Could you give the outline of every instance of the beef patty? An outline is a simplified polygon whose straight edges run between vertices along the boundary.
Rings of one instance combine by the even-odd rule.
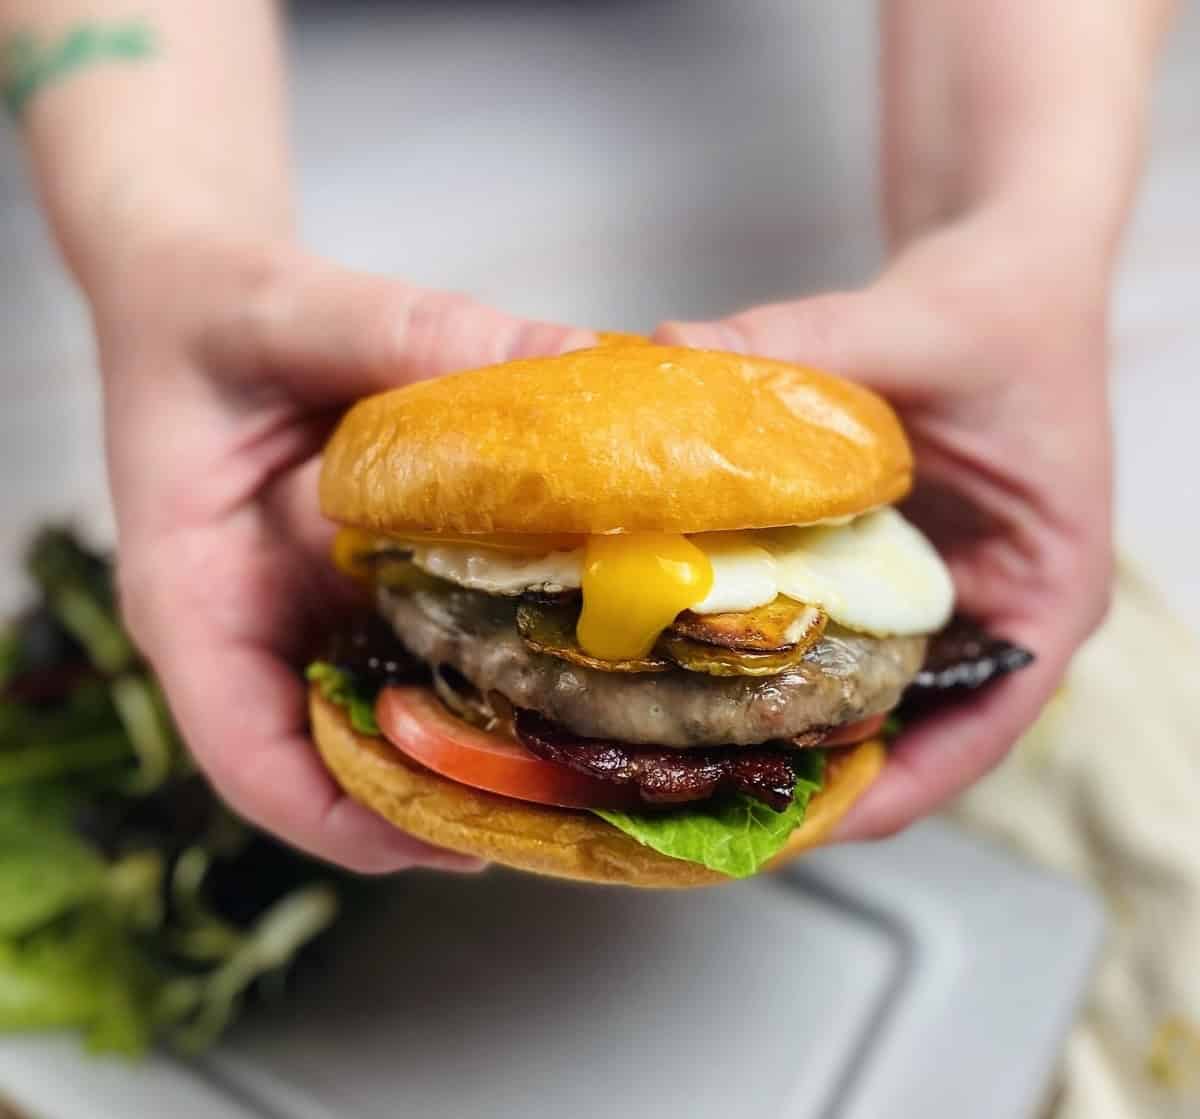
[[[715,677],[681,670],[641,674],[610,673],[579,666],[528,649],[516,631],[516,601],[459,588],[400,592],[379,589],[379,608],[405,646],[427,663],[450,665],[483,693],[497,691],[517,707],[536,711],[580,736],[682,748],[725,745],[751,745],[791,737],[818,728],[836,726],[891,709],[922,664],[926,637],[875,638],[831,627],[800,663],[774,677]]]

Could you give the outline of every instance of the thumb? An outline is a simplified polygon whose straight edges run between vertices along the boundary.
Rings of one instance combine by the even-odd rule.
[[[218,343],[227,361],[231,355],[238,369],[281,380],[290,394],[315,405],[334,404],[417,380],[521,357],[552,355],[596,344],[593,332],[508,315],[460,294],[425,289],[398,280],[352,271],[307,256],[273,276],[237,323],[228,325]]]
[[[668,322],[659,326],[652,339],[660,343],[751,354],[822,368],[839,373],[869,386],[898,402],[912,401],[919,393],[933,389],[931,378],[944,359],[946,329],[928,307],[880,286],[856,291],[831,293],[758,307],[712,322]]]

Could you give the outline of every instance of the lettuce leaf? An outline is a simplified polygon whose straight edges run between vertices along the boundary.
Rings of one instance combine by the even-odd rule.
[[[376,736],[381,734],[374,713],[375,696],[363,687],[353,674],[328,662],[318,661],[309,665],[306,671],[307,680],[316,685],[321,696],[326,700],[346,710],[353,729],[362,734]]]
[[[284,966],[336,917],[338,889],[321,881],[330,874],[232,818],[193,769],[174,732],[160,689],[122,630],[115,606],[110,565],[61,530],[39,535],[28,563],[41,592],[39,603],[9,626],[0,623],[0,1032],[67,1028],[84,1034],[91,1050],[137,1056],[159,1041],[190,1052],[214,1041],[240,1012],[249,987],[278,991]],[[336,673],[324,686],[358,707],[356,726],[370,716],[370,703]]]
[[[824,754],[816,749],[799,751],[794,799],[783,812],[776,812],[756,799],[740,795],[661,813],[636,814],[610,810],[595,810],[596,814],[640,843],[668,856],[697,863],[734,878],[750,877],[783,848],[792,832],[803,822],[811,798],[821,787],[824,769]]]

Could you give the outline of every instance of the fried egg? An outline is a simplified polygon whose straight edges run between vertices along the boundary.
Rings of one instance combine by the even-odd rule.
[[[932,633],[946,624],[954,607],[954,589],[948,569],[927,538],[893,508],[884,508],[859,517],[843,527],[817,526],[771,530],[761,534],[763,547],[775,557],[777,592],[795,600],[823,608],[830,617],[845,627],[879,637]]]
[[[581,587],[584,547],[538,554],[462,544],[439,543],[413,548],[413,561],[430,574],[462,586],[492,594],[513,596],[531,591],[554,593]]]
[[[578,637],[587,652],[609,660],[644,656],[665,627],[684,609],[706,614],[748,611],[782,596],[819,608],[844,627],[879,637],[930,633],[944,625],[953,609],[954,594],[949,572],[929,541],[895,509],[885,507],[839,523],[687,536],[652,533],[619,534],[589,538],[579,547],[529,553],[474,544],[440,542],[413,546],[413,562],[431,574],[475,590],[501,595],[583,589],[584,605]]]

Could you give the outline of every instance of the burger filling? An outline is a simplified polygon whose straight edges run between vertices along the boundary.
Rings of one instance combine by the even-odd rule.
[[[891,709],[922,663],[927,639],[923,636],[876,638],[831,626],[796,662],[773,675],[718,675],[674,665],[644,671],[612,670],[590,667],[536,646],[520,631],[518,617],[525,605],[514,600],[451,587],[404,592],[385,588],[377,592],[380,611],[407,648],[428,665],[449,665],[482,694],[498,693],[517,708],[533,711],[579,737],[679,748],[761,745],[830,730]],[[711,655],[721,657],[728,651],[714,645]]]
[[[754,872],[786,843],[839,748],[871,737],[922,669],[930,636],[946,624],[954,602],[949,574],[928,541],[892,509],[882,509],[844,522],[782,529],[683,536],[649,533],[589,537],[383,538],[343,530],[334,549],[340,566],[373,586],[385,629],[312,671],[326,696],[347,706],[359,730],[382,732],[422,765],[478,788],[549,804],[591,809],[644,844],[736,876]],[[416,691],[386,686],[411,679],[415,669],[431,675],[443,713],[423,707]],[[413,735],[417,707],[439,731]]]

